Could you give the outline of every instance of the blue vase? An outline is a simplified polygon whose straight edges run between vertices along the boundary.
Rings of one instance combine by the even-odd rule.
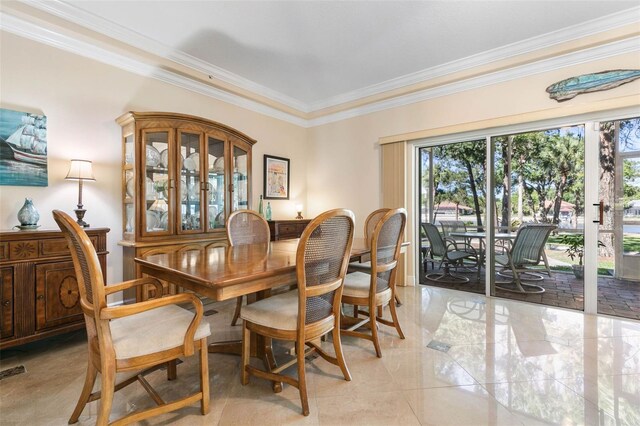
[[[25,203],[19,211],[17,217],[19,221],[21,226],[36,226],[40,216],[33,203],[30,198],[25,198]]]

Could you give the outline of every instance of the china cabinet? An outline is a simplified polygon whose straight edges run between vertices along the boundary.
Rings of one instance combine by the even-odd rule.
[[[57,230],[33,230],[31,231],[0,231],[0,349],[6,348],[27,343],[85,327],[80,301],[78,285],[69,248],[63,234]],[[106,283],[107,239],[108,228],[84,228],[96,250],[103,274]]]
[[[146,253],[173,250],[195,245],[223,244],[226,240],[225,219],[233,210],[250,208],[251,190],[251,150],[255,140],[230,127],[207,119],[176,113],[146,112],[128,112],[116,120],[122,129],[123,240],[120,244],[124,247],[124,278],[129,279],[141,276],[134,262],[135,257]],[[139,289],[137,294],[126,294],[127,299],[145,300],[152,289]]]

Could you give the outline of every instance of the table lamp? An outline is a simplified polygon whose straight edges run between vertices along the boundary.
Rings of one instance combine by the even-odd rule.
[[[87,210],[83,209],[82,198],[83,180],[95,181],[92,169],[92,162],[87,160],[72,159],[70,165],[69,171],[65,179],[68,180],[78,180],[79,184],[79,192],[77,208],[74,211],[77,217],[77,223],[83,227],[90,227],[83,219],[86,211]]]
[[[302,213],[303,205],[301,204],[297,204],[296,207],[297,214],[296,219],[303,219]]]

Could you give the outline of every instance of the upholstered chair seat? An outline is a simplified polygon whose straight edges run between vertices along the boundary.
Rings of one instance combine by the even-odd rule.
[[[346,275],[344,285],[343,296],[358,298],[368,298],[370,291],[371,276],[368,274],[360,272],[354,272]],[[377,299],[382,299],[387,298],[387,301],[390,300],[391,293],[391,289],[387,288],[381,292],[376,294]]]
[[[123,359],[147,355],[183,346],[185,333],[194,317],[193,313],[176,305],[168,305],[140,313],[136,315],[110,320],[111,333],[116,359]],[[195,333],[194,340],[198,340],[208,337],[211,333],[209,323],[202,321],[198,326]]]
[[[298,311],[298,291],[295,290],[273,296],[247,305],[242,308],[240,316],[242,319],[261,326],[282,330],[288,330],[293,331],[297,329]]]

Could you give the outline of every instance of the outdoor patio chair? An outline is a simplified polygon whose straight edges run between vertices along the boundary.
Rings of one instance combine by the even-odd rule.
[[[495,254],[495,262],[502,267],[500,274],[504,276],[506,272],[512,274],[513,280],[506,282],[496,282],[496,287],[502,290],[523,293],[542,293],[546,290],[541,286],[523,282],[523,280],[534,281],[542,280],[542,276],[532,273],[531,267],[539,265],[541,261],[544,263],[545,271],[551,278],[551,273],[544,248],[547,240],[550,234],[558,226],[551,224],[543,224],[532,223],[523,225],[518,229],[516,237],[511,246],[504,254]],[[516,289],[501,287],[507,284],[514,284]],[[523,277],[526,273],[531,279]]]
[[[441,220],[440,224],[445,241],[450,241],[454,243],[456,250],[465,251],[473,254],[478,258],[477,248],[473,247],[470,242],[469,238],[453,235],[455,233],[467,233],[467,228],[464,222],[459,220]],[[477,266],[477,261],[475,265],[467,265],[473,267]]]
[[[462,250],[457,250],[455,244],[451,241],[447,241],[443,239],[438,229],[435,225],[428,223],[422,223],[423,228],[429,241],[433,258],[440,261],[439,267],[442,271],[425,275],[427,279],[432,281],[450,283],[464,283],[469,282],[469,278],[459,275],[453,274],[450,269],[452,265],[459,265],[465,259],[470,259],[478,263],[478,256],[474,253],[469,252]],[[478,275],[477,279],[479,279],[480,268],[478,268]]]

